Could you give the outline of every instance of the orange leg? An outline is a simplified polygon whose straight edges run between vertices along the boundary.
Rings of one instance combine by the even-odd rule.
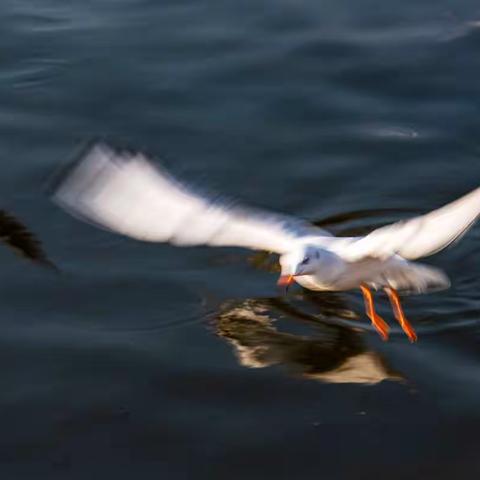
[[[409,339],[412,343],[417,341],[417,336],[413,328],[405,316],[403,309],[401,305],[399,296],[396,290],[392,288],[388,287],[384,289],[388,296],[392,306],[394,313],[396,319]]]
[[[389,327],[383,319],[383,318],[378,315],[375,310],[372,292],[368,286],[363,283],[360,288],[364,297],[366,314],[371,321],[376,330],[385,341],[388,340],[388,335]]]

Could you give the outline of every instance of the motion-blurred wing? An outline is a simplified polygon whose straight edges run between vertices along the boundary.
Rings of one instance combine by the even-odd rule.
[[[431,255],[445,248],[458,239],[470,228],[480,215],[480,187],[465,196],[439,209],[422,216],[392,224],[378,229],[363,238],[339,239],[337,245],[332,244],[332,249],[337,251],[345,258],[351,261],[356,261],[366,257],[386,258],[395,254],[399,255],[406,259],[415,259]]]
[[[288,251],[297,238],[306,234],[329,235],[325,232],[299,220],[261,212],[247,210],[215,200],[207,199],[181,184],[164,171],[155,167],[142,155],[118,154],[105,145],[97,145],[92,148],[70,171],[54,192],[53,199],[61,206],[74,215],[102,227],[143,241],[166,242],[181,246],[204,244],[214,246],[234,246],[273,251],[280,253]]]
[[[54,264],[48,259],[42,248],[41,244],[29,230],[18,220],[7,212],[0,210],[0,240],[13,249],[22,256],[34,262],[57,270]]]

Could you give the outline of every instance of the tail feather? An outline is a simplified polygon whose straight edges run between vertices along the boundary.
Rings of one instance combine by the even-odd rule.
[[[379,289],[388,287],[408,293],[422,293],[443,290],[450,287],[450,281],[446,274],[439,269],[423,264],[404,261],[393,264],[388,267],[381,273],[374,278],[369,284],[374,288]]]

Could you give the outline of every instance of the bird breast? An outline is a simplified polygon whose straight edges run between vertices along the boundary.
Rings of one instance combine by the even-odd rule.
[[[339,279],[344,278],[347,268],[346,262],[336,255],[330,252],[326,252],[321,256],[321,260],[316,266],[314,273],[307,275],[302,275],[295,278],[296,281],[305,288],[313,290],[338,290]]]

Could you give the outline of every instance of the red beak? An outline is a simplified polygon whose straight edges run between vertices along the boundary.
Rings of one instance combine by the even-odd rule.
[[[281,275],[278,280],[277,283],[278,286],[283,287],[287,287],[293,283],[294,281],[294,276],[292,275]]]

